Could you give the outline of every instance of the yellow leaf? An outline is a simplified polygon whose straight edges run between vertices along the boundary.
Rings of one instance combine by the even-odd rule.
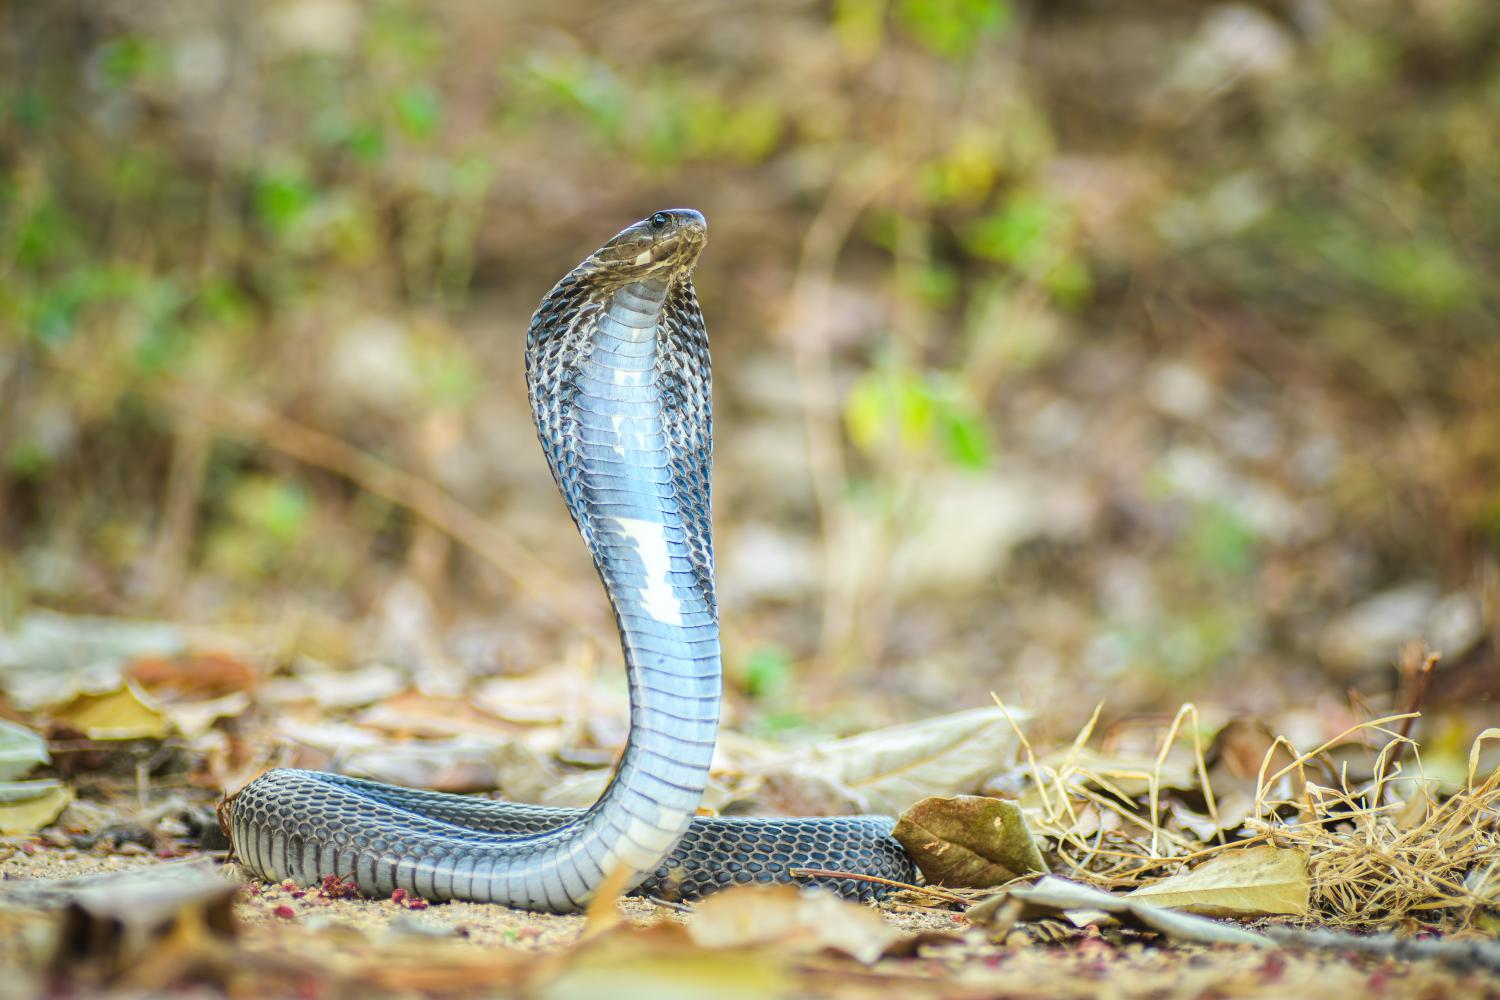
[[[149,697],[132,682],[117,689],[100,694],[81,694],[55,714],[55,718],[81,731],[90,739],[104,740],[159,739],[167,736],[168,722]]]
[[[11,836],[29,835],[51,823],[74,798],[71,789],[55,780],[38,780],[34,781],[0,783],[0,835]]]
[[[1307,915],[1309,908],[1310,884],[1307,868],[1308,860],[1305,850],[1259,845],[1250,848],[1230,850],[1216,855],[1192,870],[1136,890],[1126,895],[1166,908],[1219,917],[1255,917],[1269,915]]]

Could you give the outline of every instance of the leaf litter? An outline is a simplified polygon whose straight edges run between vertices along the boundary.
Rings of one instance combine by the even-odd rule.
[[[1342,957],[1367,929],[1435,943],[1397,974],[1437,997],[1491,971],[1479,942],[1500,930],[1500,775],[1491,756],[1500,728],[1478,734],[1467,759],[1428,774],[1403,712],[1345,726],[1303,752],[1261,720],[1235,719],[1210,730],[1191,705],[1128,746],[1100,730],[1100,711],[1066,744],[1035,747],[1025,713],[1002,704],[795,748],[725,731],[706,805],[731,813],[901,812],[899,829],[924,878],[873,909],[790,888],[731,890],[685,911],[605,893],[588,918],[539,916],[474,904],[362,899],[337,880],[310,890],[245,883],[214,842],[213,800],[272,764],[325,767],[414,784],[538,801],[569,787],[586,799],[606,775],[620,736],[619,694],[584,657],[564,665],[563,679],[489,678],[479,700],[423,692],[408,670],[370,663],[341,689],[339,668],[293,656],[284,665],[239,653],[235,640],[144,625],[63,649],[91,626],[52,615],[26,639],[79,680],[43,699],[27,674],[28,706],[0,725],[2,857],[0,920],[14,937],[4,946],[33,982],[60,976],[78,990],[170,989],[192,984],[223,992],[458,996],[504,994],[531,996],[639,995],[848,996],[942,993],[944,981],[1017,996],[1092,996],[1105,976],[1121,996],[1185,996],[1209,987],[1271,997],[1294,981],[1314,996],[1363,983],[1372,973]],[[194,886],[175,883],[167,858],[185,856],[222,873]],[[1195,976],[1195,954],[1212,947],[1214,976]],[[9,691],[17,644],[10,640],[0,679]],[[1305,926],[1332,939],[1293,937]]]

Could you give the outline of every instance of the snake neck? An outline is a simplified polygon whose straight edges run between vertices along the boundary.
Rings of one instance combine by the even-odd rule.
[[[683,407],[677,371],[690,364],[703,388],[709,378],[706,361],[686,357],[673,333],[672,306],[684,290],[667,280],[631,282],[590,299],[565,278],[539,312],[528,347],[528,381],[539,433],[557,484],[593,559],[616,616],[629,680],[632,730],[611,786],[575,827],[579,839],[597,841],[589,851],[600,868],[626,866],[639,873],[632,886],[658,865],[688,827],[706,785],[717,730],[721,677],[718,625],[709,566],[692,546],[706,531],[706,464],[701,484],[682,475],[689,442],[707,438],[707,406]]]

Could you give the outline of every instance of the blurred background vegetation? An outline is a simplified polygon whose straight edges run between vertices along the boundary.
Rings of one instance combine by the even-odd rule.
[[[0,19],[0,615],[13,624],[31,608],[277,627],[269,659],[400,662],[421,677],[536,671],[585,647],[613,658],[607,611],[535,446],[519,368],[526,319],[549,285],[608,236],[659,207],[698,207],[712,226],[697,282],[716,352],[716,513],[728,673],[742,724],[756,729],[829,727],[984,703],[990,690],[1073,725],[1104,697],[1113,713],[1199,700],[1242,712],[1395,695],[1403,646],[1413,639],[1445,653],[1430,699],[1481,710],[1495,689],[1500,549],[1500,6],[1489,0],[1153,0],[779,0],[763,4],[297,0],[10,0]]]

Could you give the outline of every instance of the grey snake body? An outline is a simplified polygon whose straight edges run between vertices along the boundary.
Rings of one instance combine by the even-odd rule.
[[[691,899],[734,883],[794,881],[793,868],[825,869],[912,881],[912,863],[891,836],[891,819],[871,816],[794,819],[705,818],[694,816],[708,778],[718,722],[721,670],[710,514],[712,448],[711,373],[706,331],[690,277],[707,235],[701,214],[680,209],[660,212],[625,229],[563,278],[544,298],[527,331],[525,375],[538,434],[552,474],[601,577],[616,617],[629,680],[631,726],[626,748],[606,792],[587,810],[546,808],[414,790],[312,771],[274,769],[259,777],[231,800],[229,825],[236,856],[258,877],[307,885],[330,875],[353,880],[363,893],[388,896],[395,888],[433,900],[471,900],[560,913],[581,909],[616,869],[629,871],[623,887],[667,899]],[[872,898],[881,888],[867,881],[827,878],[795,881],[824,884],[849,898]]]

